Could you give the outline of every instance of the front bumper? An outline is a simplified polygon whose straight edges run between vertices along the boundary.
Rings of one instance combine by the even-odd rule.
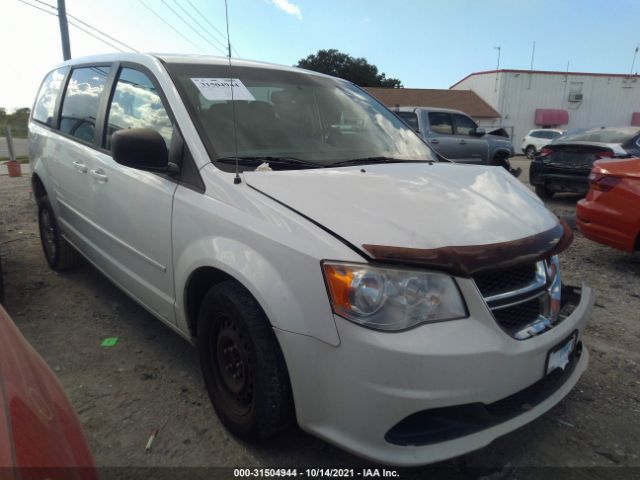
[[[470,318],[429,324],[404,332],[386,333],[369,330],[336,316],[341,343],[340,347],[332,347],[306,336],[275,330],[287,361],[295,400],[298,423],[303,429],[355,454],[373,461],[399,466],[416,466],[439,461],[475,450],[531,421],[553,407],[571,390],[587,367],[588,354],[585,348],[560,385],[530,408],[479,431],[426,445],[400,445],[391,443],[387,435],[392,428],[411,415],[427,410],[471,404],[494,404],[534,385],[543,378],[548,352],[576,330],[582,334],[595,300],[593,290],[584,286],[578,306],[564,321],[545,333],[524,341],[515,340],[502,331],[478,294],[472,280],[459,280],[459,286],[468,303]]]

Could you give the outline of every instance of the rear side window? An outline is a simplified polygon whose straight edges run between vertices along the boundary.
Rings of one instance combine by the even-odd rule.
[[[90,143],[94,142],[95,124],[101,97],[104,93],[104,88],[109,71],[109,67],[99,67],[74,68],[69,79],[63,102],[60,126],[60,130],[79,139]]]
[[[449,113],[437,112],[429,112],[429,120],[431,131],[436,133],[443,134],[453,134],[453,128],[450,117]]]
[[[120,72],[111,103],[108,110],[106,148],[110,150],[111,138],[113,133],[121,129],[138,128],[150,128],[158,132],[164,139],[168,148],[171,142],[173,131],[172,123],[162,102],[161,98],[149,77],[140,71],[124,67]]]
[[[419,124],[417,115],[413,112],[398,112],[397,115],[401,118],[413,129],[417,131],[419,130]]]
[[[457,114],[453,114],[455,129],[457,135],[471,135],[475,130],[478,126],[468,117],[463,115]]]
[[[49,73],[44,80],[37,97],[35,104],[32,118],[37,121],[49,126],[53,126],[53,118],[56,100],[63,80],[66,68],[62,67]]]

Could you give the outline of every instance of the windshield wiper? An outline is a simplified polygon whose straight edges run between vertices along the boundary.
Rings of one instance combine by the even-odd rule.
[[[295,157],[279,156],[239,156],[237,159],[239,165],[246,166],[258,166],[263,163],[267,163],[271,165],[286,166],[296,165],[297,166],[303,166],[311,168],[317,168],[323,166],[316,163],[300,159]],[[236,161],[236,157],[223,157],[213,160],[217,162],[234,165]]]
[[[341,166],[358,165],[372,164],[395,163],[425,162],[431,163],[435,160],[409,160],[383,156],[372,156],[368,157],[357,158],[341,161],[331,163],[325,166],[328,167]]]

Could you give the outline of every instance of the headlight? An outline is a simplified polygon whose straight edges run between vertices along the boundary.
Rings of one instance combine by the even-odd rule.
[[[387,331],[396,331],[408,329],[422,323],[456,319],[467,317],[466,308],[454,280],[448,275],[410,270],[373,267],[366,265],[339,263],[323,263],[323,271],[328,288],[330,300],[335,313],[356,323],[375,329]]]

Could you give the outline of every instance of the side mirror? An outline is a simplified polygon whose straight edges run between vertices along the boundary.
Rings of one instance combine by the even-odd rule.
[[[135,128],[131,129],[122,129],[115,132],[112,136],[111,142],[113,159],[119,164],[138,169],[156,172],[170,172],[171,168],[169,162],[168,150],[164,139],[157,131],[147,128]]]
[[[485,135],[486,133],[485,129],[480,127],[479,127],[472,131],[473,136],[481,137]]]

